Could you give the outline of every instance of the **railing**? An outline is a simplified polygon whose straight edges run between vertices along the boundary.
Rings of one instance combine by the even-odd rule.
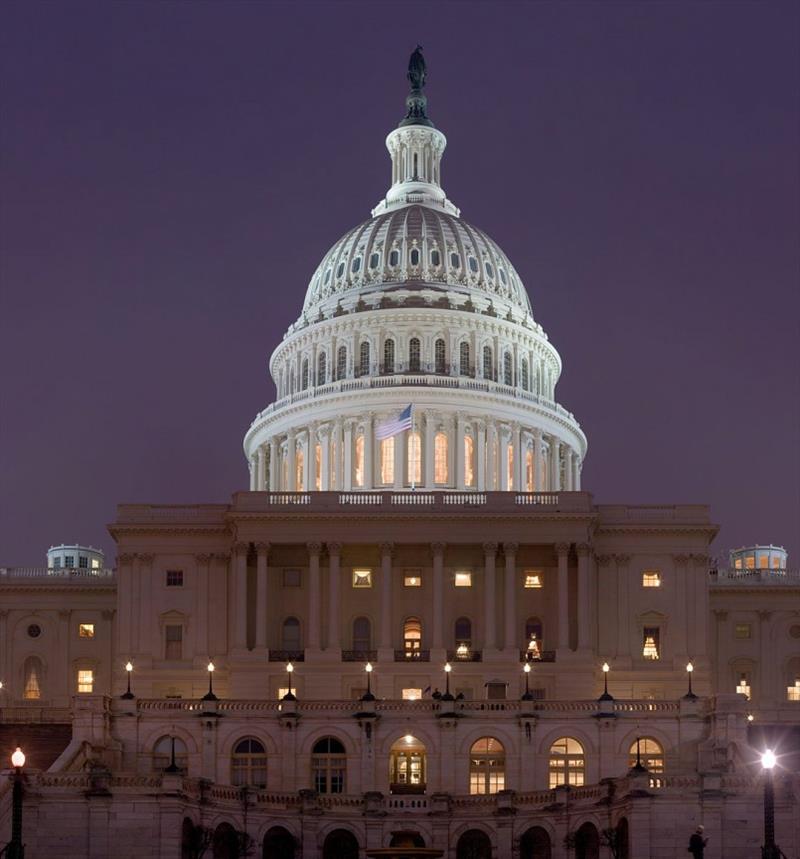
[[[305,659],[305,654],[304,650],[274,650],[270,649],[268,652],[268,662],[303,662]]]
[[[372,662],[377,660],[377,650],[342,650],[342,662]]]
[[[430,662],[430,650],[413,650],[397,649],[395,652],[394,662],[407,662],[411,663],[418,662]]]
[[[540,655],[537,657],[531,657],[529,650],[525,649],[520,651],[520,661],[531,663],[532,667],[541,662],[546,662],[548,663],[556,661],[556,651],[554,650],[540,651]]]
[[[453,662],[482,662],[482,652],[478,650],[473,650],[469,649],[465,652],[459,653],[459,650],[447,650],[447,660]]]
[[[82,568],[0,567],[0,582],[9,579],[42,579],[55,582],[76,581],[82,584],[98,581],[102,583],[115,579],[116,573],[114,569],[108,568],[98,569]]]
[[[738,569],[710,570],[709,575],[709,585],[714,586],[738,586],[742,587],[753,586],[791,586],[796,587],[800,586],[800,570],[758,568],[760,569]]]

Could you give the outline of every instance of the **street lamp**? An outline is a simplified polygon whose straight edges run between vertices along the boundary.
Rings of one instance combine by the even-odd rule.
[[[648,772],[647,768],[642,763],[640,745],[641,738],[637,736],[636,739],[636,763],[630,768],[629,773],[631,775],[641,775]]]
[[[125,669],[127,677],[127,688],[126,692],[121,695],[121,699],[128,700],[132,699],[135,697],[131,690],[131,676],[133,669],[133,664],[129,661],[125,664]]]
[[[215,669],[213,661],[209,661],[207,668],[209,684],[208,692],[203,697],[201,700],[208,701],[217,701],[218,697],[213,693],[213,673]]]
[[[604,690],[603,694],[599,697],[598,701],[614,701],[613,696],[609,694],[608,687],[608,674],[610,670],[610,665],[605,661],[602,666],[603,675],[604,679]]]
[[[295,696],[292,691],[292,676],[294,669],[292,662],[287,662],[286,669],[288,677],[288,692],[283,696],[283,700],[289,701],[293,701],[297,700]]]
[[[361,701],[374,701],[375,697],[371,691],[371,674],[373,671],[373,666],[369,661],[365,666],[365,670],[367,678],[367,689],[366,693],[362,696]]]
[[[772,771],[776,763],[776,757],[772,749],[766,749],[760,758],[765,777],[764,788],[764,845],[762,849],[762,859],[779,859],[783,855],[775,842],[774,821],[774,791]]]
[[[454,699],[450,691],[450,673],[452,668],[449,662],[445,664],[444,668],[446,680],[446,689],[444,694],[441,700],[449,701],[453,701]]]
[[[688,678],[688,690],[687,694],[682,697],[686,700],[695,700],[698,696],[693,693],[692,686],[692,676],[694,669],[692,662],[688,662],[686,666],[686,670]]]
[[[529,686],[529,675],[531,671],[531,666],[527,661],[523,667],[524,674],[525,680],[525,692],[522,697],[522,701],[528,701],[533,700],[533,696],[530,691]]]
[[[11,755],[11,761],[14,768],[12,795],[12,827],[11,840],[8,845],[7,850],[8,859],[24,859],[24,846],[22,840],[22,814],[23,782],[22,769],[27,758],[19,746]]]

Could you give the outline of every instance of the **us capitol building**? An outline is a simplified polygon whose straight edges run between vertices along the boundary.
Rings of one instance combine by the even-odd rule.
[[[711,564],[708,548],[717,531],[706,505],[598,505],[581,483],[588,442],[575,416],[556,399],[562,359],[536,317],[521,276],[495,241],[465,220],[443,189],[441,165],[447,140],[427,116],[424,61],[418,49],[411,57],[406,116],[385,140],[391,159],[391,186],[367,219],[334,243],[312,275],[301,311],[269,361],[278,396],[258,413],[243,438],[250,486],[223,505],[122,504],[110,529],[119,553],[112,569],[99,551],[75,545],[51,548],[46,568],[0,568],[0,734],[4,767],[16,746],[22,747],[22,836],[28,857],[264,857],[269,859],[440,856],[450,859],[667,858],[685,854],[690,834],[702,824],[710,859],[756,856],[762,844],[763,750],[774,748],[775,836],[788,857],[800,852],[800,579],[778,546],[733,551],[729,564]],[[11,837],[13,776],[0,782],[0,846]]]

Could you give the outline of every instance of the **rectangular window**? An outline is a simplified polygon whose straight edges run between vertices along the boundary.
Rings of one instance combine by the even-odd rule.
[[[352,576],[352,584],[353,588],[372,588],[372,572],[368,569],[354,569]]]
[[[541,571],[531,570],[526,570],[524,574],[524,588],[543,588],[543,577]]]
[[[382,484],[394,484],[394,452],[395,438],[391,437],[381,441],[380,454],[380,472]]]
[[[486,684],[487,694],[487,700],[506,700],[506,684],[499,682],[490,682]]]
[[[85,669],[78,670],[78,693],[93,693],[93,670]]]
[[[88,569],[88,556],[79,556],[79,569]]]
[[[283,569],[283,587],[301,587],[301,573],[300,569],[292,568]]]
[[[289,692],[289,687],[279,687],[277,691],[277,699],[282,700]]]
[[[422,579],[420,571],[416,569],[408,569],[404,571],[404,587],[421,587]]]
[[[657,660],[660,658],[660,629],[657,627],[645,627],[643,630],[643,649],[642,653],[644,659]]]
[[[646,571],[642,573],[642,587],[660,587],[661,583],[660,571]]]
[[[772,567],[775,569],[780,569],[781,567],[781,558],[778,556],[773,556],[772,561]]]
[[[741,569],[742,567],[742,562],[741,558],[737,558],[734,565],[736,570],[737,569]]]
[[[54,560],[53,565],[53,569],[60,569],[61,567],[61,558],[57,556]]]
[[[746,672],[742,672],[739,677],[739,679],[735,688],[736,693],[743,695],[749,700],[751,696],[751,689],[749,676]]]
[[[100,563],[98,559],[92,559],[91,566],[92,569],[99,569],[100,567]]]
[[[166,587],[183,587],[183,570],[166,570]]]
[[[80,623],[79,626],[79,638],[93,638],[95,634],[94,623]]]
[[[755,556],[749,556],[745,558],[745,569],[755,569]]]
[[[402,688],[402,700],[410,701],[414,701],[422,699],[422,688],[411,687],[409,688]]]
[[[787,700],[793,702],[800,702],[800,678],[796,678],[793,686],[787,686]]]
[[[454,580],[455,587],[471,587],[472,583],[472,578],[471,580],[472,573],[469,571],[457,571],[455,574],[455,582]]]
[[[759,569],[768,569],[768,555],[762,553],[759,557]]]
[[[74,560],[74,556],[65,556],[64,561],[64,566],[67,568],[74,568],[75,564]]]
[[[734,633],[735,638],[742,639],[747,639],[751,638],[751,625],[748,623],[735,624]]]
[[[181,625],[167,625],[165,628],[165,640],[166,644],[165,651],[165,658],[168,660],[178,660],[182,659],[182,635],[183,629]]]

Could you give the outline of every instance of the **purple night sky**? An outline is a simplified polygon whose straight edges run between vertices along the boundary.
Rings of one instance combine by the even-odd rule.
[[[41,565],[50,543],[81,541],[115,552],[105,529],[119,502],[224,502],[248,481],[240,440],[254,415],[274,397],[267,358],[301,308],[308,280],[328,247],[366,216],[388,187],[391,165],[382,140],[403,116],[408,54],[420,40],[427,56],[429,114],[448,139],[442,182],[466,220],[486,230],[510,256],[530,292],[535,314],[565,361],[557,398],[579,419],[590,441],[583,485],[602,503],[709,502],[722,529],[713,551],[753,542],[784,543],[795,568],[800,562],[799,207],[799,6],[793,2],[488,3],[5,2],[0,11],[1,132],[0,565]]]

